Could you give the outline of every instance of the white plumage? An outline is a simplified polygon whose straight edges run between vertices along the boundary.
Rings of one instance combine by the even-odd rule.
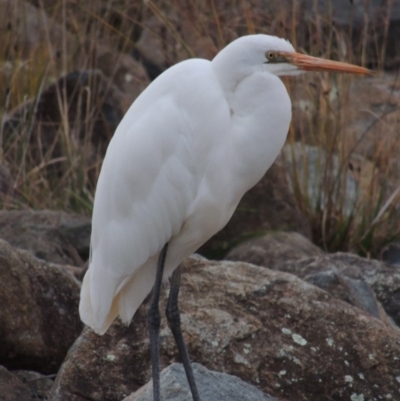
[[[81,319],[99,333],[104,333],[119,314],[124,323],[129,323],[137,309],[153,287],[158,256],[165,243],[169,242],[164,277],[169,276],[182,260],[196,250],[227,223],[244,193],[259,181],[273,162],[284,144],[291,118],[291,104],[286,90],[278,75],[291,75],[299,71],[294,58],[290,60],[289,55],[298,55],[288,41],[265,35],[253,35],[238,39],[226,47],[211,61],[196,59],[184,61],[170,68],[160,76],[135,100],[118,127],[106,153],[96,191],[93,214],[90,264],[82,285],[80,311]],[[275,59],[270,58],[269,52],[273,52]]]

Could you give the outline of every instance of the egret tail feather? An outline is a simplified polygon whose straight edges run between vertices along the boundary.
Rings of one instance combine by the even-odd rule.
[[[154,284],[154,280],[157,264],[158,254],[150,258],[146,263],[136,270],[133,275],[124,279],[120,284],[114,283],[114,289],[112,294],[105,293],[101,287],[101,283],[92,282],[92,273],[95,268],[91,265],[83,280],[81,292],[81,300],[79,308],[81,319],[85,324],[89,326],[98,334],[104,334],[115,319],[119,316],[124,324],[129,324],[137,310],[151,290]],[[96,301],[96,294],[102,297],[102,302]],[[102,309],[94,310],[96,305],[102,305]],[[108,284],[110,284],[111,278],[108,279]],[[167,269],[169,274],[172,269]]]

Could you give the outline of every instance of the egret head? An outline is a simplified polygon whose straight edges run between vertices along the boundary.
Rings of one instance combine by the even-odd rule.
[[[278,76],[289,75],[296,75],[308,71],[322,71],[341,72],[359,74],[371,74],[370,70],[357,66],[345,63],[318,58],[296,52],[291,44],[286,40],[273,36],[261,34],[241,37],[230,44],[217,55],[213,61],[214,64],[229,64],[231,68],[242,75],[246,75],[255,71],[264,71]]]

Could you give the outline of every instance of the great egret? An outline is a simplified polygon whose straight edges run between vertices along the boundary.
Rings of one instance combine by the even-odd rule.
[[[80,308],[81,320],[102,335],[118,315],[124,323],[128,324],[141,303],[154,287],[148,318],[152,359],[154,400],[160,401],[159,374],[159,348],[158,337],[160,322],[158,303],[162,280],[172,274],[170,294],[166,314],[181,355],[194,400],[200,401],[186,348],[181,332],[177,305],[180,277],[180,262],[195,251],[213,235],[225,226],[245,192],[259,181],[274,161],[285,142],[291,118],[291,103],[286,89],[279,76],[297,74],[302,71],[326,71],[368,74],[370,70],[349,64],[320,59],[297,53],[289,42],[281,38],[260,34],[241,37],[222,49],[212,61],[193,59],[181,62],[163,73],[135,100],[118,127],[108,147],[97,186],[93,212],[90,263],[82,284]]]

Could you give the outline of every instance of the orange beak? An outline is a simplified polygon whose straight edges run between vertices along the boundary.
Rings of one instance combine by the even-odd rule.
[[[300,69],[306,71],[318,71],[341,72],[357,74],[368,75],[373,73],[372,71],[362,67],[346,63],[335,61],[318,58],[299,53],[283,52],[278,53],[290,63],[296,66]]]

